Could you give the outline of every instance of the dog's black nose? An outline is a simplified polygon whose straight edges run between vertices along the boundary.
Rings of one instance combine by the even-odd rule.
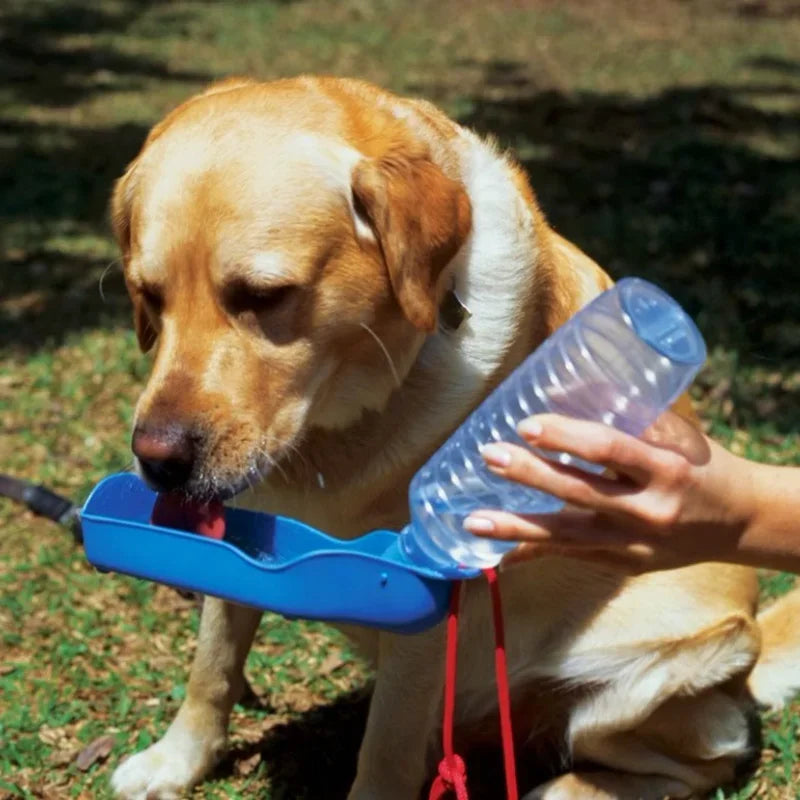
[[[187,483],[193,471],[195,459],[195,440],[188,429],[173,425],[162,429],[152,429],[137,426],[132,436],[132,449],[139,461],[143,475],[156,491],[169,491],[181,488]]]

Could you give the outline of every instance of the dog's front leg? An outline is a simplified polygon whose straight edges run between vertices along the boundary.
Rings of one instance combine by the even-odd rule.
[[[379,642],[377,679],[370,707],[364,739],[359,753],[357,775],[347,800],[416,800],[430,770],[427,761],[434,733],[438,730],[443,680],[443,625],[417,636],[382,635]]]
[[[112,787],[118,796],[127,800],[169,800],[181,796],[186,789],[199,782],[208,774],[224,751],[229,715],[244,686],[243,666],[261,616],[260,611],[206,596],[203,606],[197,651],[190,675],[186,698],[176,717],[160,741],[125,761],[112,775]]]

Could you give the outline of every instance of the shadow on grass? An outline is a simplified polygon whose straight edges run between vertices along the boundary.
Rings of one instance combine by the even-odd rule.
[[[0,129],[16,141],[16,149],[0,160],[0,184],[6,188],[0,195],[0,219],[21,231],[28,246],[4,242],[0,282],[0,346],[26,351],[59,344],[70,332],[110,325],[129,325],[131,308],[126,295],[119,262],[108,258],[104,248],[94,256],[91,248],[81,247],[74,253],[67,247],[51,246],[45,249],[36,244],[48,236],[67,241],[105,234],[110,186],[139,148],[148,129],[135,124],[98,129],[85,129],[14,122],[0,124]]]
[[[0,82],[13,107],[0,112],[0,187],[0,341],[0,345],[24,352],[58,344],[71,332],[108,324],[129,324],[129,308],[118,272],[112,268],[105,284],[105,300],[99,289],[100,276],[109,264],[108,247],[102,244],[108,233],[107,210],[112,183],[140,148],[148,129],[146,125],[126,124],[92,127],[79,123],[42,122],[29,110],[44,107],[67,108],[109,91],[142,91],[149,81],[207,81],[209,75],[175,70],[157,57],[121,52],[116,42],[148,8],[159,4],[145,0],[127,0],[111,5],[33,0],[0,8]],[[182,15],[160,15],[159,24],[180,31]],[[164,34],[164,27],[137,33],[155,39]]]
[[[111,84],[115,90],[139,88],[144,77],[165,80],[203,80],[205,75],[173,70],[157,59],[123,53],[106,42],[109,34],[124,34],[139,17],[151,7],[161,5],[155,0],[125,0],[108,8],[98,3],[60,2],[53,0],[30,0],[11,4],[0,15],[0,73],[13,98],[21,102],[62,107],[75,104],[94,94],[106,91]],[[180,24],[182,16],[174,14],[160,21],[175,26]],[[153,39],[159,32],[152,30]]]
[[[324,798],[328,800],[344,800],[355,776],[358,751],[363,737],[369,704],[369,691],[358,690],[341,697],[328,705],[318,706],[287,723],[271,729],[261,741],[231,750],[215,771],[215,778],[228,777],[235,772],[235,763],[259,754],[269,780],[271,797],[275,800],[296,800]],[[503,793],[504,777],[500,747],[474,750],[467,755],[470,797],[474,800],[494,800]],[[553,774],[533,771],[534,761],[523,756],[518,759],[519,786],[533,787]],[[427,786],[421,796],[427,798]]]
[[[305,798],[344,798],[355,776],[356,758],[364,730],[369,702],[369,692],[360,690],[339,697],[329,705],[318,706],[287,723],[271,729],[261,741],[231,750],[215,771],[214,777],[229,777],[234,770],[236,762],[260,753],[270,782],[270,796],[276,800],[301,800]]]
[[[739,0],[733,7],[736,15],[748,19],[791,19],[800,16],[800,4],[792,0]]]

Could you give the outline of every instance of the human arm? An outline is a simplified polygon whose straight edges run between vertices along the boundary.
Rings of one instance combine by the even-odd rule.
[[[522,516],[500,511],[475,511],[465,522],[466,529],[477,535],[523,542],[508,558],[515,560],[556,553],[616,564],[635,571],[672,568],[702,561],[723,561],[800,572],[800,469],[761,464],[736,456],[711,440],[678,415],[668,411],[640,440],[604,425],[553,415],[534,416],[520,424],[519,435],[533,447],[566,452],[607,467],[612,473],[598,476],[543,459],[526,449],[507,444],[487,446],[483,452],[489,466],[496,474],[563,498],[569,506],[560,513]]]

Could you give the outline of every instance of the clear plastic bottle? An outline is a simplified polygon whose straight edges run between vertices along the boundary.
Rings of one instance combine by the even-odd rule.
[[[552,412],[588,420],[599,421],[638,436],[685,391],[706,359],[705,342],[692,320],[671,297],[647,281],[628,277],[593,300],[546,340],[470,416],[416,474],[409,489],[411,521],[401,534],[400,549],[409,560],[442,569],[458,566],[483,568],[496,565],[513,544],[474,536],[463,529],[463,520],[472,510],[498,508],[517,513],[545,513],[558,511],[564,504],[560,499],[497,477],[488,470],[479,452],[484,444],[501,441],[524,444],[515,431],[517,423],[533,413]],[[603,469],[565,454],[539,451],[541,455],[597,473]]]

